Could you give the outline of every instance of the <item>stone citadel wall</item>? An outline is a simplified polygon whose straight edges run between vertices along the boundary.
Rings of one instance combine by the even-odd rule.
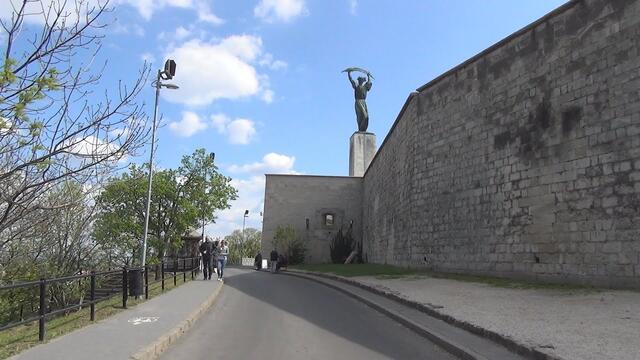
[[[351,227],[354,234],[361,234],[362,177],[354,177],[291,175],[275,175],[267,174],[266,179],[264,213],[261,247],[263,258],[267,259],[273,247],[273,240],[278,226],[292,225],[295,232],[304,242],[306,248],[305,263],[321,263],[330,262],[330,244],[331,240],[341,228],[345,231]],[[326,224],[325,215],[332,215],[332,223]]]
[[[488,274],[520,278],[617,286],[640,286],[640,22],[640,0],[579,0],[571,2],[427,84],[411,95],[363,178],[362,229],[365,253],[370,262],[427,267],[438,271]]]

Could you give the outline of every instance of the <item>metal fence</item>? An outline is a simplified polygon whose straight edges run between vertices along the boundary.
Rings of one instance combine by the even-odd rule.
[[[56,278],[43,278],[37,281],[24,282],[2,286],[0,286],[0,295],[9,291],[21,291],[26,296],[25,300],[33,302],[37,298],[38,302],[37,311],[24,318],[21,310],[19,321],[10,321],[4,324],[0,324],[0,332],[11,329],[17,326],[37,321],[39,325],[39,340],[44,341],[46,334],[46,323],[47,319],[78,309],[90,306],[90,320],[95,321],[95,305],[122,293],[122,307],[126,309],[129,296],[144,296],[147,300],[149,296],[149,285],[161,282],[161,290],[165,291],[165,281],[172,279],[175,287],[180,273],[185,283],[187,279],[187,273],[191,273],[191,279],[194,279],[200,267],[200,257],[194,257],[189,258],[165,258],[158,264],[153,264],[142,267],[125,267],[121,269],[97,272],[93,271],[88,273]],[[80,295],[77,303],[56,309],[52,309],[49,305],[52,294],[51,289],[56,286],[73,283],[77,281],[78,293],[86,295]]]

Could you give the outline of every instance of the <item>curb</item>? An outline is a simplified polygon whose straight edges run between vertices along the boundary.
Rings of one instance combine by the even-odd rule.
[[[478,354],[459,343],[446,339],[438,334],[427,329],[405,317],[389,310],[361,296],[335,285],[292,271],[288,273],[281,273],[290,276],[297,277],[316,282],[328,287],[332,288],[360,301],[400,323],[443,348],[450,353],[464,360],[491,360]]]
[[[198,319],[202,317],[205,312],[214,304],[222,290],[224,284],[221,284],[203,303],[184,320],[152,343],[146,346],[130,356],[130,359],[137,360],[152,360],[156,359],[173,343],[177,340],[189,329],[193,326]]]
[[[455,318],[449,315],[441,313],[429,307],[417,302],[409,300],[391,292],[382,290],[373,286],[362,283],[354,280],[331,274],[313,272],[297,270],[287,270],[292,276],[295,273],[302,275],[306,274],[338,281],[360,288],[384,297],[415,309],[435,318],[442,320],[452,325],[488,339],[505,347],[515,353],[533,360],[563,360],[565,359],[549,354],[545,353],[505,336],[495,332]],[[418,329],[402,320],[397,319],[410,328],[418,331],[419,333],[423,334],[428,331],[422,328]],[[444,345],[427,335],[432,340],[448,350],[450,345]],[[360,297],[351,293],[344,289],[337,289],[359,299]],[[401,317],[395,314],[389,315],[387,310],[383,309],[382,312],[394,318]],[[461,356],[465,359],[482,359],[480,358]],[[327,283],[322,283],[333,288],[337,288]],[[308,277],[301,276],[307,279],[314,280]],[[369,301],[363,301],[369,305]],[[378,309],[377,305],[372,307]],[[460,349],[457,351],[464,351],[464,349]],[[457,352],[453,354],[460,356]]]

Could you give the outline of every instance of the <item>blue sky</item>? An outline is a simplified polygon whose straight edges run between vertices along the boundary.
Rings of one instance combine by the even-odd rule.
[[[116,84],[118,80],[132,81],[145,60],[152,62],[155,71],[169,56],[177,61],[176,83],[180,90],[163,90],[160,106],[163,119],[158,135],[157,167],[177,167],[181,157],[200,147],[216,152],[216,162],[222,173],[232,177],[240,196],[231,209],[220,213],[217,223],[207,226],[207,232],[214,236],[223,236],[242,226],[244,209],[250,210],[247,226],[260,228],[265,173],[295,173],[325,175],[348,175],[348,139],[357,128],[353,106],[353,93],[342,69],[353,66],[367,68],[376,77],[367,101],[370,115],[369,131],[377,134],[378,144],[382,142],[409,93],[425,83],[566,2],[562,0],[365,0],[110,0],[115,9],[106,19],[109,24],[100,57],[109,61],[103,80],[104,84]],[[147,112],[152,115],[153,89],[149,87],[140,98],[147,103]],[[10,11],[5,0],[1,0],[0,17],[6,17]],[[140,163],[146,161],[147,153],[131,160]]]

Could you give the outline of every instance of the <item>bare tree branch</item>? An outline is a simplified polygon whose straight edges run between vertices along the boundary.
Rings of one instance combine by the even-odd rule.
[[[96,3],[88,0],[24,0],[14,8],[10,20],[2,19],[0,23],[6,43],[4,59],[0,60],[0,257],[6,246],[19,239],[19,233],[29,233],[24,221],[34,221],[36,214],[54,214],[75,204],[59,199],[59,203],[51,202],[50,192],[69,181],[93,187],[106,175],[126,165],[122,159],[135,154],[147,141],[150,130],[143,105],[139,101],[139,96],[147,82],[149,67],[145,64],[130,85],[120,81],[114,94],[105,90],[101,96],[98,86],[107,64],[94,67],[95,58],[101,48],[100,40],[104,37],[104,16],[111,11],[108,0]],[[41,19],[37,24],[32,19]]]

